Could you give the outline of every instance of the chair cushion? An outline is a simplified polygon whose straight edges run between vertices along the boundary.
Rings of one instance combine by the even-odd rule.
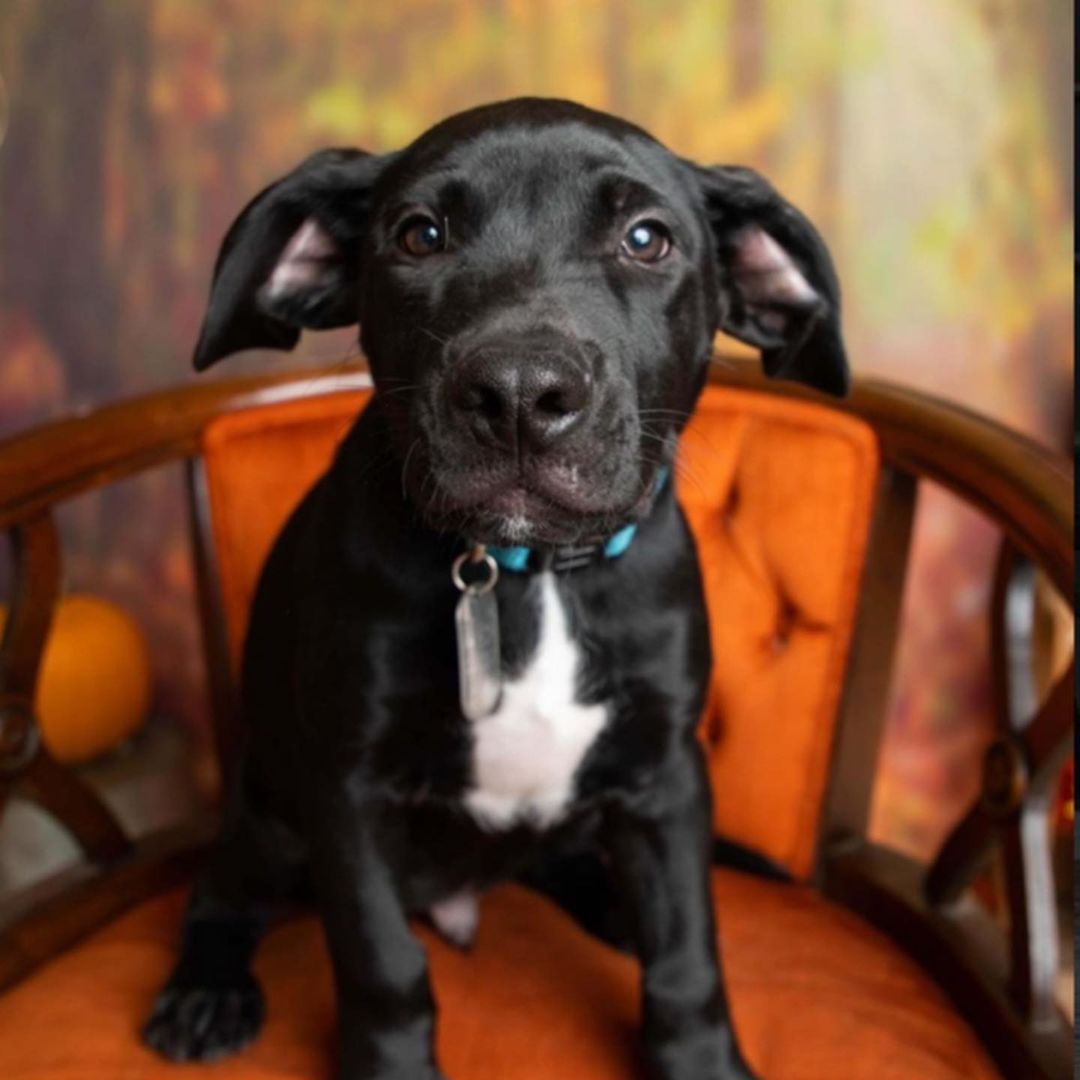
[[[713,655],[712,698],[701,729],[708,749],[716,831],[771,856],[798,877],[807,877],[813,864],[837,714],[855,616],[879,465],[877,438],[864,422],[825,406],[764,394],[717,387],[707,389],[681,441],[679,495],[697,543],[709,613]]]
[[[862,421],[820,404],[712,385],[706,389],[682,440],[675,481],[699,548],[709,609],[714,657],[712,699],[701,730],[708,750],[718,832],[768,854],[802,878],[812,866],[839,698],[855,612],[878,467],[875,433]],[[204,432],[203,451],[221,596],[233,658],[239,655],[252,596],[263,561],[284,519],[330,461],[338,442],[370,395],[352,391],[263,407],[217,419]]]
[[[713,875],[726,970],[737,1028],[750,1060],[767,1080],[939,1080],[998,1076],[972,1034],[921,970],[872,928],[800,885],[782,885],[719,870]],[[313,917],[298,918],[273,930],[256,960],[268,996],[269,1020],[258,1041],[242,1054],[210,1068],[163,1063],[138,1043],[137,1029],[171,963],[184,896],[175,892],[135,909],[0,998],[0,1075],[7,1080],[170,1080],[200,1076],[222,1080],[319,1080],[330,1077],[335,1009],[324,940]],[[517,886],[504,886],[484,897],[478,942],[470,953],[458,952],[419,927],[429,953],[440,1017],[438,1040],[442,1064],[451,1080],[609,1080],[642,1076],[637,1049],[637,973],[634,961],[586,936],[556,907]]]

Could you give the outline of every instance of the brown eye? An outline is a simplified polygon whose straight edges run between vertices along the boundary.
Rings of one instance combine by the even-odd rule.
[[[403,250],[414,256],[425,256],[439,253],[445,249],[445,230],[431,218],[418,216],[408,219],[401,227],[398,234],[398,243]]]
[[[671,238],[667,228],[658,222],[644,221],[633,225],[624,236],[621,246],[623,252],[637,261],[649,263],[656,262],[665,257],[671,249]]]

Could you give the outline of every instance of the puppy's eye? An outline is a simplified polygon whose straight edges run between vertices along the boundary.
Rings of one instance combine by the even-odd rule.
[[[653,221],[636,222],[626,233],[621,244],[622,251],[634,260],[648,263],[657,262],[668,254],[672,246],[670,233],[662,223]]]
[[[445,249],[445,229],[432,219],[424,216],[414,216],[403,223],[398,232],[398,244],[406,252],[414,256],[425,256],[439,253]]]

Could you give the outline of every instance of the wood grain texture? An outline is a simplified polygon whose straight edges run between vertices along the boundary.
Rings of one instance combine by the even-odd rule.
[[[53,759],[39,737],[34,710],[36,690],[42,655],[59,595],[62,559],[52,514],[40,510],[11,528],[14,568],[11,611],[0,647],[0,718],[5,726],[2,740],[4,752],[0,760],[0,812],[16,784],[63,825],[76,840],[87,859],[104,864],[125,856],[130,846],[120,826],[105,804],[75,773],[62,767]]]

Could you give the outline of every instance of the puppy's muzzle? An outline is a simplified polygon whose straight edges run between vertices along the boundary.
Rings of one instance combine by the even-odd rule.
[[[584,358],[569,348],[540,347],[510,341],[486,344],[457,360],[445,382],[448,411],[460,429],[469,431],[480,445],[520,458],[556,450],[585,424],[593,404],[593,382]]]

